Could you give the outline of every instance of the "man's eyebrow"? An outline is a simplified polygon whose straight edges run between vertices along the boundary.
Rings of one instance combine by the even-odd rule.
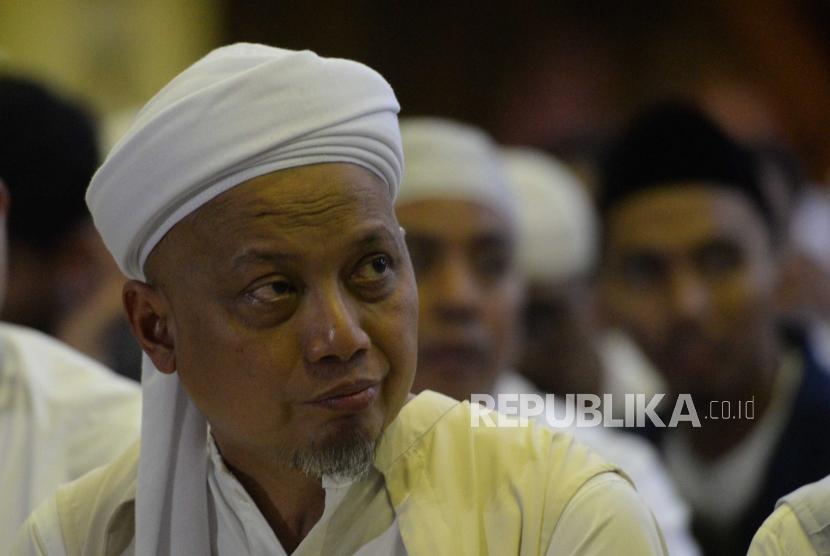
[[[670,258],[671,254],[659,249],[649,246],[646,246],[629,249],[620,254],[620,258],[623,260],[640,259],[649,259],[660,260]]]
[[[297,262],[302,257],[298,253],[285,253],[268,249],[256,248],[245,248],[231,260],[231,264],[233,269],[249,264],[268,264],[277,265]],[[395,243],[394,237],[386,227],[379,226],[370,229],[360,235],[351,243],[350,247],[355,248],[379,246]]]
[[[437,252],[441,243],[439,235],[422,234],[408,231],[405,240],[407,245],[410,250],[415,249],[428,252]]]
[[[295,261],[298,259],[297,255],[282,253],[273,251],[254,248],[244,250],[232,259],[232,268],[235,269],[250,264],[283,264]]]
[[[494,232],[488,232],[475,237],[472,243],[478,247],[489,247],[512,248],[515,242],[513,237],[506,233]]]
[[[351,242],[352,247],[370,247],[388,244],[391,243],[396,243],[393,234],[384,226],[376,226],[359,235],[355,241]]]

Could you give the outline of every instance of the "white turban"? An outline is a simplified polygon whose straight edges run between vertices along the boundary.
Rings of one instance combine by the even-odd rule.
[[[208,201],[244,181],[278,170],[322,162],[350,162],[371,170],[385,181],[394,199],[400,179],[403,163],[396,115],[400,108],[389,84],[375,71],[350,60],[322,58],[310,51],[296,52],[253,44],[237,44],[215,50],[178,75],[144,107],[124,137],[115,146],[94,177],[87,192],[87,202],[96,225],[123,272],[132,278],[143,278],[142,267],[152,249],[176,223]]]
[[[529,279],[552,280],[562,280],[574,277],[591,270],[596,261],[597,249],[598,224],[596,214],[586,189],[576,176],[563,164],[541,151],[525,148],[508,148],[501,151],[509,181],[518,199],[519,247],[518,259],[520,269]]]
[[[126,275],[143,280],[143,263],[156,244],[176,223],[216,196],[245,181],[278,170],[324,162],[355,163],[377,174],[387,185],[391,199],[395,197],[402,170],[402,154],[396,114],[400,108],[391,88],[378,73],[354,61],[322,58],[311,52],[296,52],[259,45],[239,44],[215,50],[179,75],[148,103],[124,137],[119,141],[93,179],[86,198],[97,227],[112,254]],[[142,375],[143,402],[142,433],[136,503],[136,556],[210,554],[207,498],[207,422],[180,385],[177,374],[166,375],[157,371],[145,354]]]
[[[397,201],[398,205],[424,200],[447,199],[470,201],[485,205],[500,213],[512,222],[515,214],[514,200],[501,165],[498,148],[484,132],[476,128],[449,120],[430,117],[413,117],[401,119],[401,132],[406,162],[406,169]]]

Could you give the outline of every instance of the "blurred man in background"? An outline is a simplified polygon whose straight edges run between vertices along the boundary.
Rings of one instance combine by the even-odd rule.
[[[3,315],[37,326],[50,327],[70,302],[85,286],[84,255],[79,253],[85,232],[82,223],[88,219],[81,192],[97,161],[92,122],[84,112],[36,84],[13,78],[2,78],[0,84],[0,296],[5,298]],[[32,329],[0,323],[0,523],[0,539],[7,543],[32,509],[60,486],[113,459],[138,437],[140,416],[140,396],[138,387],[64,345]],[[13,240],[9,242],[11,272],[18,272],[7,288],[6,220]],[[73,269],[60,274],[52,264]]]
[[[605,374],[597,347],[597,323],[591,275],[596,257],[597,226],[591,199],[581,183],[565,166],[542,152],[528,149],[512,148],[503,150],[504,168],[519,205],[519,239],[517,247],[517,264],[525,283],[526,299],[524,306],[524,343],[516,368],[543,392],[570,393],[596,393],[605,391]]]
[[[511,369],[520,348],[520,319],[525,287],[516,262],[521,207],[508,186],[497,148],[483,132],[456,122],[434,118],[409,118],[401,121],[406,170],[396,210],[409,247],[420,295],[418,367],[413,391],[432,389],[465,401],[473,394],[533,394],[538,390]],[[599,428],[592,431],[573,428],[566,430],[630,475],[639,491],[655,513],[672,554],[697,554],[686,530],[687,512],[674,493],[652,449],[645,443],[626,438],[610,439]],[[597,519],[618,523],[612,507],[597,507]]]
[[[695,531],[707,554],[744,554],[753,534],[779,497],[830,472],[830,445],[819,440],[830,426],[830,382],[799,330],[781,331],[775,297],[778,273],[778,224],[773,206],[761,186],[753,159],[697,110],[682,104],[665,104],[639,116],[623,134],[605,162],[600,205],[604,225],[602,279],[603,295],[611,320],[632,335],[664,377],[671,395],[690,394],[703,426],[672,429],[656,427],[644,430],[662,450],[675,481],[695,512]]]
[[[9,256],[8,288],[2,315],[3,320],[31,327],[56,337],[127,376],[138,379],[140,369],[138,345],[131,336],[121,311],[120,291],[123,280],[93,225],[84,201],[85,190],[99,162],[99,147],[95,121],[83,107],[28,79],[7,76],[0,79],[0,174],[10,192],[13,205],[8,222]]]
[[[523,340],[516,368],[523,376],[511,372],[503,373],[496,386],[496,391],[553,393],[565,404],[567,394],[610,394],[610,404],[602,409],[619,417],[625,414],[625,394],[653,394],[657,388],[653,369],[623,333],[603,331],[596,300],[595,267],[597,260],[598,224],[594,206],[583,184],[563,163],[539,150],[513,147],[502,150],[505,171],[518,208],[517,266],[525,285]],[[640,492],[654,510],[662,527],[672,554],[699,554],[690,534],[690,511],[681,499],[653,448],[647,443],[615,428],[576,426],[570,432],[611,461],[618,463],[634,478]]]
[[[84,203],[83,194],[99,162],[97,135],[94,119],[81,106],[60,97],[39,84],[22,78],[2,77],[0,81],[0,126],[4,131],[0,146],[0,173],[12,196],[14,207],[8,222],[9,246],[9,278],[6,302],[2,314],[3,320],[35,328],[49,334],[54,334],[61,319],[100,277],[92,274],[98,267],[92,263],[97,236]]]
[[[541,391],[564,395],[570,393],[612,394],[615,412],[622,415],[626,393],[643,393],[648,395],[661,391],[662,381],[631,341],[619,331],[604,329],[596,297],[596,267],[598,260],[598,219],[593,203],[584,185],[567,166],[545,153],[530,149],[513,148],[504,150],[505,171],[519,203],[518,267],[526,285],[526,299],[524,305],[524,340],[516,368]]]
[[[524,295],[523,285],[515,265],[516,231],[516,202],[508,188],[499,160],[499,152],[483,132],[455,122],[433,118],[402,119],[402,137],[407,168],[395,209],[404,229],[418,284],[421,310],[419,316],[419,358],[414,390],[432,389],[461,400],[468,399],[472,392],[491,392],[500,375],[516,359],[520,330],[517,320]]]

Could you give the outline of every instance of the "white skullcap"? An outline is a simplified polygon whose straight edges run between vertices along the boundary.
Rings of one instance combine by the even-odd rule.
[[[502,151],[504,164],[510,184],[517,196],[519,229],[518,256],[520,270],[530,279],[555,280],[568,279],[590,270],[596,262],[598,226],[597,217],[590,198],[585,188],[576,176],[563,164],[541,151],[525,148],[507,148]]]
[[[258,45],[240,44],[217,49],[179,75],[149,102],[94,176],[86,197],[98,231],[126,275],[143,280],[142,266],[151,250],[176,223],[214,197],[251,178],[283,169],[325,162],[355,163],[375,173],[384,181],[393,200],[402,173],[402,154],[396,114],[400,110],[392,89],[378,73],[353,61],[322,58],[311,52],[296,52]],[[176,373],[160,374],[145,354],[142,365],[142,429],[136,498],[135,556],[210,554],[211,550],[207,490],[207,421],[182,386]]]
[[[512,222],[515,210],[513,197],[507,185],[507,180],[500,162],[498,148],[484,132],[476,128],[449,120],[430,117],[401,118],[401,133],[406,163],[406,169],[397,201],[398,206],[417,201],[443,199],[470,201],[486,205],[504,215]]]
[[[402,156],[397,118],[399,106],[391,87],[378,73],[354,61],[322,58],[309,51],[297,52],[253,44],[237,44],[214,50],[176,77],[144,107],[124,137],[118,142],[92,180],[86,198],[95,224],[125,275],[141,279],[143,263],[156,244],[179,221],[216,196],[249,179],[278,170],[323,162],[350,162],[368,169],[384,180],[393,199],[402,173]]]

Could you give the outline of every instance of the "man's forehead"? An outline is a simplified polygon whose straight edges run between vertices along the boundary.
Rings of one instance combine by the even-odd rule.
[[[506,216],[497,209],[485,203],[459,199],[428,199],[404,204],[395,208],[401,224],[406,228],[407,237],[417,236],[452,237],[475,235],[502,236],[509,238],[514,234],[513,226]]]
[[[210,201],[175,225],[152,252],[175,251],[177,257],[210,252],[238,253],[241,247],[257,241],[291,241],[295,243],[308,243],[327,235],[344,239],[365,233],[367,227],[383,227],[394,233],[397,225],[387,187],[379,178],[367,170],[351,164],[326,164],[289,169],[258,177],[242,184]]]
[[[683,244],[710,239],[714,236],[744,237],[749,233],[764,232],[764,222],[749,200],[739,193],[717,184],[685,182],[655,188],[633,195],[609,211],[607,222],[608,243],[612,245],[644,243],[668,246],[679,243]]]
[[[263,234],[259,237],[241,238],[235,244],[230,260],[232,266],[278,261],[292,261],[297,263],[312,255],[341,253],[352,247],[375,248],[381,249],[396,241],[395,228],[384,221],[373,220],[352,226],[342,226],[337,228],[337,233],[333,234],[325,241],[318,241],[314,238],[297,234],[278,235],[274,234]]]
[[[338,163],[306,166],[279,171],[254,178],[213,199],[195,213],[196,218],[221,221],[236,218],[255,218],[261,215],[272,215],[289,219],[293,217],[300,218],[356,204],[368,207],[382,207],[391,210],[391,201],[387,187],[380,178],[368,170],[352,164]]]

